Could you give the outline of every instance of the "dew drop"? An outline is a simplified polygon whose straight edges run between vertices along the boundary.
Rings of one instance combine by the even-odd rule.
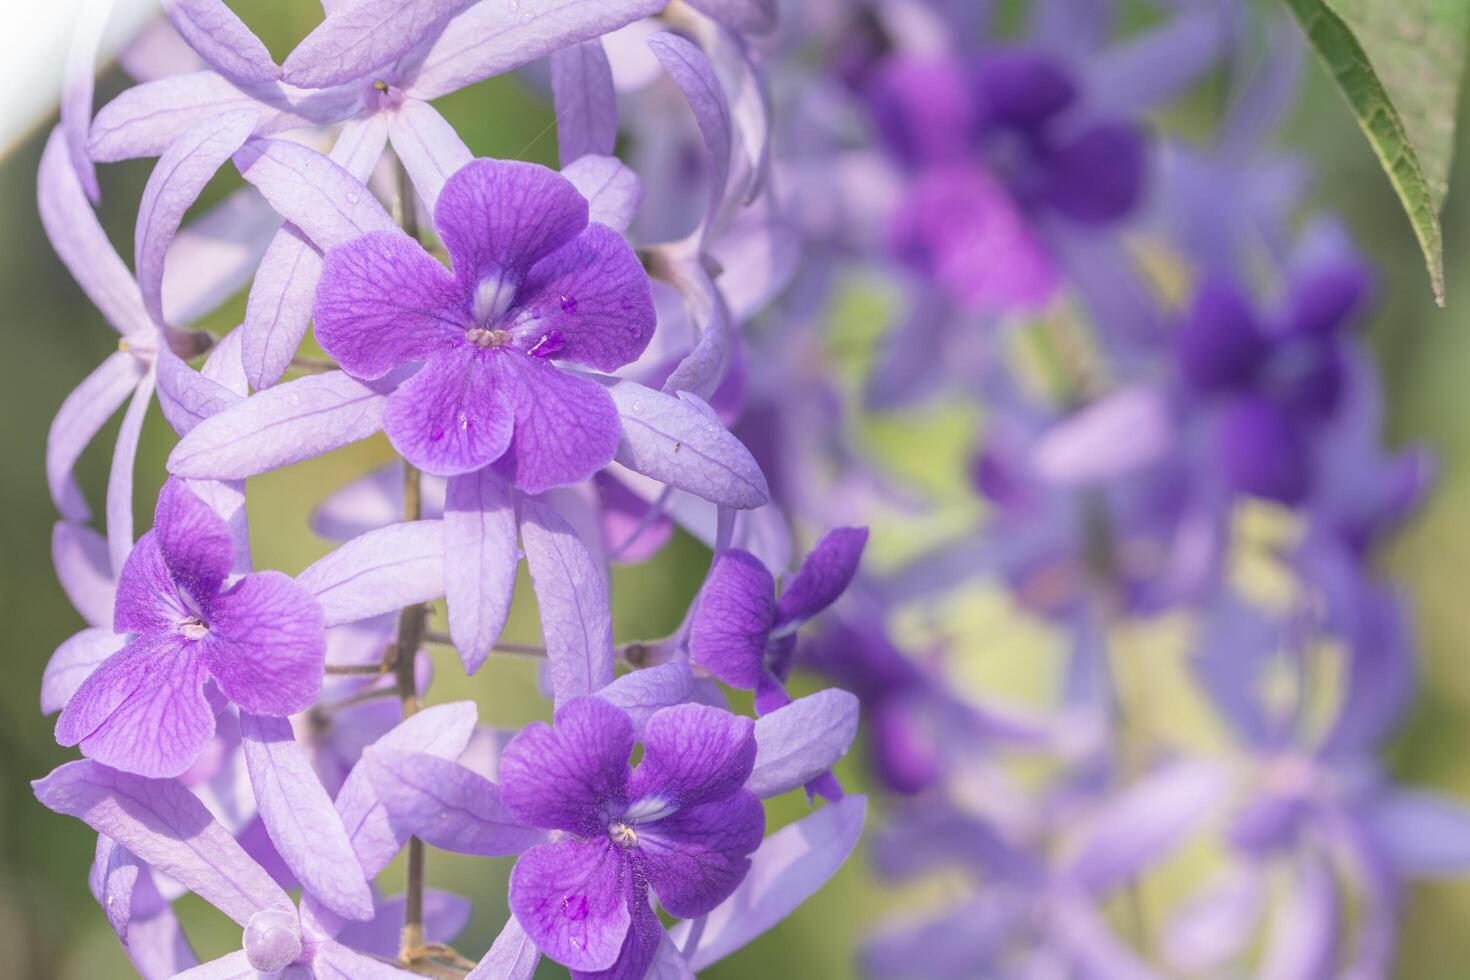
[[[564,896],[562,908],[562,913],[568,920],[579,921],[585,919],[589,912],[589,903],[586,895]]]
[[[359,196],[355,193],[349,192],[346,196],[347,201],[351,204],[355,205],[359,203]]]
[[[445,433],[442,427],[435,426],[429,433],[429,439],[432,441],[437,441],[442,439]]]
[[[563,294],[560,298],[560,307],[563,312],[569,316],[576,314],[578,307],[577,300],[573,297]]]

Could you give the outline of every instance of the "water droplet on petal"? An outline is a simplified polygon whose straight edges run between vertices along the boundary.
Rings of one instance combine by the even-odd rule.
[[[560,306],[563,312],[569,316],[574,315],[577,311],[578,305],[576,299],[564,294],[560,298]]]
[[[436,426],[429,432],[429,439],[432,441],[437,441],[442,439],[445,433],[442,427]]]
[[[349,192],[346,196],[348,203],[355,205],[359,203],[359,196],[355,193]]]

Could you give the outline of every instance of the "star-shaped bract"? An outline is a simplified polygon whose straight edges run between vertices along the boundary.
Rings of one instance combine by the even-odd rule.
[[[527,824],[565,832],[569,838],[531,848],[518,861],[511,876],[510,905],[518,921],[542,951],[570,968],[574,977],[640,978],[652,960],[663,931],[647,897],[650,887],[663,908],[676,917],[693,918],[709,913],[734,891],[745,876],[764,832],[764,812],[756,795],[744,787],[757,757],[753,722],[706,705],[686,704],[660,710],[649,720],[642,736],[644,755],[636,770],[627,763],[636,741],[633,721],[620,709],[592,697],[572,700],[555,714],[555,728],[537,722],[516,735],[500,762],[501,798],[510,811]]]
[[[405,363],[422,361],[424,366],[389,397],[383,424],[390,441],[414,466],[439,476],[475,472],[494,462],[499,473],[529,493],[581,481],[610,463],[621,433],[617,410],[603,385],[552,364],[560,360],[608,372],[636,359],[650,340],[655,316],[647,277],[628,243],[605,225],[588,223],[587,202],[569,181],[547,168],[516,162],[476,160],[447,180],[435,211],[435,224],[453,262],[452,272],[406,237],[387,232],[367,235],[328,252],[313,316],[318,341],[351,375],[376,380]]]
[[[55,736],[62,745],[79,745],[85,755],[117,769],[151,777],[178,776],[194,762],[214,733],[215,719],[204,690],[209,682],[239,708],[258,715],[283,716],[309,708],[321,686],[325,649],[322,612],[314,598],[292,578],[277,572],[252,573],[228,585],[233,551],[228,525],[176,478],[167,482],[158,500],[153,529],[138,541],[121,572],[114,614],[114,630],[132,635],[123,648],[105,660],[74,694],[58,719]]]

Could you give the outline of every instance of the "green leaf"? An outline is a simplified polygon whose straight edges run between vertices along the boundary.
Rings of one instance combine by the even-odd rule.
[[[1470,0],[1286,0],[1316,51],[1340,87],[1403,204],[1424,254],[1437,304],[1444,305],[1443,247],[1438,215],[1444,202],[1453,149],[1456,105],[1470,31]]]

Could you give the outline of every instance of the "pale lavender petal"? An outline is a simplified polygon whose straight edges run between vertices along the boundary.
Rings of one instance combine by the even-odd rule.
[[[421,975],[364,955],[338,943],[327,941],[318,947],[312,966],[314,980],[414,980]]]
[[[627,791],[633,800],[664,800],[683,808],[724,799],[739,790],[750,777],[757,750],[753,720],[702,704],[683,704],[659,710],[647,723],[642,738],[644,753]]]
[[[145,980],[166,980],[198,964],[198,958],[193,951],[171,907],[166,907],[155,916],[131,922],[129,930],[130,942],[127,955]]]
[[[116,589],[105,539],[89,527],[58,521],[53,527],[52,544],[52,560],[62,589],[84,620],[94,626],[112,626],[114,598]]]
[[[276,139],[257,139],[247,142],[233,157],[242,176],[262,193],[280,215],[293,224],[318,248],[325,251],[372,232],[402,233],[374,196],[351,172],[329,158],[303,145]]]
[[[555,50],[551,56],[551,77],[557,128],[559,157],[563,167],[588,154],[607,156],[612,155],[616,142],[618,123],[616,94],[609,62],[600,40],[595,39]]]
[[[847,858],[860,837],[866,810],[866,797],[849,796],[771,834],[752,857],[752,867],[741,884],[729,898],[707,916],[697,948],[691,950],[687,946],[691,923],[680,923],[671,930],[671,937],[689,960],[692,968],[699,971],[736,951],[770,929],[825,884]]]
[[[441,850],[485,856],[515,855],[546,840],[545,830],[525,826],[503,805],[497,785],[455,762],[426,754],[373,747],[364,754],[368,776],[394,824]]]
[[[323,259],[299,229],[289,224],[278,232],[260,263],[249,295],[244,323],[242,359],[251,384],[258,389],[274,385],[286,371],[310,323]],[[388,129],[380,115],[369,119],[348,121],[328,157],[364,182],[381,156]]]
[[[43,713],[50,714],[63,708],[81,685],[104,660],[121,650],[127,639],[126,635],[115,633],[108,628],[91,627],[74,634],[58,647],[48,662],[43,674],[40,705]]]
[[[159,159],[143,191],[135,231],[135,268],[145,307],[157,323],[165,324],[162,294],[165,257],[185,214],[220,168],[246,141],[259,118],[259,113],[253,109],[237,109],[209,118],[186,131],[174,141]]]
[[[626,231],[642,202],[644,193],[642,183],[637,174],[614,156],[585,155],[563,167],[562,173],[588,201],[589,221],[605,225],[621,233]]]
[[[557,707],[576,697],[596,693],[613,680],[613,649],[611,611],[604,569],[597,565],[587,547],[561,515],[545,503],[528,498],[521,501],[520,528],[527,561],[537,599]]]
[[[137,386],[122,422],[114,448],[106,495],[106,529],[110,556],[114,568],[121,568],[133,546],[133,489],[135,461],[143,423],[154,392],[157,375],[150,373],[144,376]]]
[[[171,980],[263,980],[267,975],[261,973],[251,966],[244,950],[242,949],[194,967],[181,973]]]
[[[1133,36],[1102,51],[1086,64],[1085,87],[1098,110],[1122,116],[1137,117],[1182,94],[1214,65],[1223,48],[1231,43],[1233,16],[1221,8],[1208,4],[1177,9],[1161,26]]]
[[[693,693],[693,676],[686,662],[677,661],[636,670],[618,678],[597,692],[596,696],[623,710],[633,721],[640,738],[649,719],[660,709],[689,701]]]
[[[282,859],[307,891],[337,915],[360,920],[371,919],[374,913],[372,893],[338,814],[293,733],[291,723],[284,718],[262,717],[243,710],[240,715],[241,742],[262,821]]]
[[[1068,893],[1052,902],[1051,931],[1055,948],[1068,960],[1074,963],[1081,976],[1106,977],[1110,980],[1164,980],[1161,976],[1117,935],[1092,902]]]
[[[200,372],[204,377],[222,386],[242,398],[249,394],[249,385],[241,362],[242,330],[236,327],[217,340],[209,350]]]
[[[339,371],[299,378],[257,394],[197,425],[174,449],[169,458],[169,470],[176,475],[201,479],[242,479],[316,456],[370,436],[380,428],[387,395]]]
[[[1247,947],[1267,905],[1266,880],[1258,870],[1246,867],[1236,867],[1220,872],[1196,895],[1182,904],[1172,916],[1163,935],[1162,948],[1169,962],[1182,971],[1201,973],[1220,968]]]
[[[444,186],[450,177],[472,161],[473,155],[450,124],[428,103],[415,99],[406,99],[391,117],[389,133],[394,152],[409,175],[415,189],[432,214]]]
[[[402,517],[403,472],[401,463],[389,463],[351,481],[328,495],[311,515],[310,523],[313,531],[323,537],[344,540],[397,521]],[[443,481],[428,480],[420,487],[424,497],[424,517],[429,518],[442,516],[443,504]]]
[[[650,966],[646,980],[696,980],[695,975],[687,962],[667,934],[663,934],[653,962]]]
[[[722,78],[729,98],[733,129],[744,150],[738,173],[739,183],[730,189],[731,204],[751,205],[765,188],[770,168],[770,142],[772,127],[771,87],[759,56],[752,49],[746,38],[729,29],[715,29],[705,43],[718,77]]]
[[[374,790],[366,766],[360,762],[349,774],[338,794],[336,805],[362,866],[369,877],[374,876],[386,866],[406,841],[408,834],[393,823]],[[428,754],[444,759],[455,759],[465,750],[475,729],[476,711],[473,702],[457,702],[427,708],[410,717],[374,743],[378,749]]]
[[[427,253],[418,243],[399,233],[380,232],[366,235],[327,251],[312,315],[317,342],[351,374],[362,379],[378,379],[405,361],[420,360],[453,341],[459,340],[473,323],[461,289],[447,268]]]
[[[452,20],[427,53],[408,92],[416,98],[430,100],[525,64],[570,45],[603,35],[661,10],[668,0],[519,0],[519,18],[506,16],[504,8],[491,4],[477,4]]]
[[[789,583],[785,586],[777,603],[777,621],[785,627],[804,622],[836,601],[846,589],[856,572],[868,537],[867,528],[844,527],[831,530],[819,540]]]
[[[353,621],[436,599],[444,593],[443,530],[442,521],[420,521],[390,525],[355,538],[308,567],[296,580],[311,592],[322,607],[327,627]]]
[[[448,476],[473,472],[504,456],[512,440],[513,426],[512,401],[515,393],[506,389],[518,380],[509,374],[505,362],[524,357],[517,352],[462,345],[439,350],[388,399],[383,418],[383,429],[396,450],[414,466],[433,475]],[[429,339],[420,333],[412,341]]]
[[[761,843],[765,826],[764,810],[758,798],[748,791],[740,791],[729,797],[711,803],[681,808],[671,816],[637,828],[639,864],[662,907],[675,917],[689,919],[709,913],[731,894],[751,868],[749,856]]]
[[[758,314],[781,294],[795,277],[803,254],[804,243],[798,230],[789,223],[770,216],[756,214],[754,207],[737,218],[708,249],[723,270],[719,278],[719,288],[735,320],[743,322]],[[929,348],[921,347],[915,354],[921,358]]]
[[[495,465],[498,474],[530,494],[579,483],[611,463],[620,437],[616,408],[605,388],[591,379],[561,369],[544,360],[510,351],[496,360],[502,383],[514,399],[514,433],[509,447]]]
[[[730,173],[732,146],[732,122],[729,106],[713,67],[704,53],[689,40],[670,33],[662,33],[650,38],[647,42],[671,79],[679,86],[693,111],[709,156],[709,203],[698,233],[701,243],[708,239],[724,201]]]
[[[323,611],[308,587],[281,573],[272,571],[248,575],[209,603],[209,633],[201,645],[212,677],[226,696],[244,710],[260,714],[283,716],[307,709],[314,702],[322,684],[325,653]]]
[[[540,951],[512,914],[477,967],[466,976],[465,980],[532,980],[540,959]]]
[[[606,839],[607,806],[624,801],[629,772],[628,759],[635,743],[632,720],[618,709],[596,698],[577,698],[556,711],[554,727],[534,721],[515,736],[503,752],[499,769],[501,798],[509,809],[526,824]]]
[[[777,22],[777,12],[774,0],[689,0],[690,6],[739,32],[747,34],[764,34],[774,29]]]
[[[325,19],[298,44],[282,65],[282,78],[287,83],[307,88],[324,88],[348,82],[368,82],[375,70],[381,69],[433,36],[448,19],[472,4],[476,0],[345,0],[334,6]]]
[[[518,922],[544,954],[574,970],[603,970],[616,962],[631,922],[625,883],[629,870],[624,852],[605,837],[588,841],[569,840],[535,847],[521,856],[512,870],[508,901]]]
[[[212,818],[202,803],[176,781],[148,779],[119,772],[85,759],[63,765],[32,785],[39,802],[56,812],[76,817],[123,846],[138,858],[187,887],[244,926],[256,912],[274,909],[296,914],[291,900],[258,864],[248,856],[230,834]]]
[[[241,397],[207,378],[191,368],[169,348],[163,346],[156,355],[157,389],[160,407],[169,423],[180,435],[186,434],[206,418],[241,401]]]
[[[770,573],[758,559],[744,551],[725,551],[717,555],[696,604],[690,627],[689,646],[691,657],[721,681],[739,689],[754,690],[761,675],[764,654],[776,616],[774,581]]]
[[[264,43],[220,0],[163,0],[164,12],[180,35],[207,64],[228,78],[249,83],[274,81],[280,73]]]
[[[687,391],[706,399],[711,398],[724,379],[735,354],[738,341],[724,300],[701,264],[685,257],[673,260],[669,270],[689,312],[690,319],[699,327],[699,338],[692,349],[669,376],[662,387],[665,392]]]
[[[88,198],[95,204],[100,198],[95,168],[88,151],[88,134],[92,118],[96,60],[102,37],[112,6],[112,0],[88,0],[77,14],[65,65],[60,112],[62,130],[65,134],[71,164]]]
[[[755,736],[758,748],[753,770],[746,787],[760,797],[774,796],[805,784],[828,770],[846,754],[856,734],[859,712],[858,699],[847,691],[831,688],[796,700],[790,704],[758,719],[755,725]]]
[[[105,836],[99,835],[92,867],[89,876],[89,887],[121,942],[126,946],[129,925],[133,915],[132,908],[133,891],[138,881],[141,865],[131,853]]]
[[[521,314],[513,328],[514,332],[554,341],[555,348],[547,356],[604,371],[612,371],[639,358],[652,337],[656,319],[648,276],[629,244],[621,235],[604,225],[591,225],[578,237],[534,265],[515,298]]]
[[[93,160],[107,162],[161,155],[180,134],[203,121],[234,110],[249,109],[261,113],[255,129],[258,135],[331,122],[352,116],[361,106],[362,92],[351,89],[317,93],[288,92],[276,84],[240,87],[211,70],[159,79],[131,87],[99,111],[90,129],[89,146]]]
[[[196,761],[214,733],[215,718],[203,691],[207,674],[198,657],[180,644],[137,639],[98,667],[81,685],[58,718],[55,738],[62,745],[79,745],[84,755],[110,767],[140,775],[163,777],[180,775]]]
[[[747,449],[726,429],[703,402],[686,391],[672,396],[626,380],[617,380],[608,386],[622,422],[622,432],[615,461],[645,476],[689,492],[716,504],[743,509],[758,507],[770,499],[765,477]]]
[[[1174,437],[1172,409],[1160,392],[1148,387],[1136,386],[1120,389],[1081,410],[1041,434],[1031,449],[1030,460],[1035,474],[1060,486],[1090,486],[1115,481],[1157,460],[1172,447]]]
[[[400,945],[400,934],[405,912],[406,898],[401,895],[390,899],[379,898],[376,903],[376,913],[373,920],[360,923],[346,923],[333,935],[337,942],[360,952],[396,961]],[[423,916],[426,941],[433,943],[448,943],[461,933],[471,917],[472,906],[469,900],[453,894],[426,888],[423,898]]]
[[[143,26],[126,44],[118,54],[118,63],[129,76],[139,82],[202,71],[206,66],[195,51],[182,38],[166,18],[155,17]]]
[[[1297,863],[1295,874],[1283,906],[1272,913],[1270,933],[1256,975],[1258,980],[1322,980],[1333,975],[1339,947],[1341,922],[1336,880],[1318,857],[1304,856]]]
[[[66,397],[52,422],[47,438],[46,471],[53,502],[66,520],[82,522],[90,518],[90,510],[73,474],[75,464],[88,444],[134,390],[146,372],[142,363],[131,353],[120,351],[110,355]]]
[[[125,336],[145,334],[153,328],[134,277],[112,246],[89,203],[70,159],[64,135],[59,128],[52,131],[42,155],[37,181],[37,203],[42,223],[52,247],[90,300],[99,308],[111,326]]]
[[[487,469],[448,479],[444,513],[445,563],[453,572],[446,576],[445,591],[450,633],[468,675],[480,668],[501,633],[510,612],[520,555],[514,504],[509,488]]]
[[[576,238],[587,226],[587,202],[563,176],[543,166],[516,161],[476,159],[455,173],[444,185],[434,212],[435,227],[448,250],[456,277],[467,290],[484,289],[484,283],[517,285],[537,262]]]
[[[1386,794],[1369,808],[1366,816],[1373,833],[1385,847],[1396,870],[1409,878],[1458,874],[1470,865],[1470,810],[1460,801],[1445,795],[1412,790],[1395,790]]]
[[[1201,817],[1229,786],[1224,774],[1217,766],[1204,762],[1184,761],[1159,769],[1107,803],[1080,827],[1067,875],[1092,894],[1104,894],[1133,878],[1182,843],[1188,834],[1200,826]]]

